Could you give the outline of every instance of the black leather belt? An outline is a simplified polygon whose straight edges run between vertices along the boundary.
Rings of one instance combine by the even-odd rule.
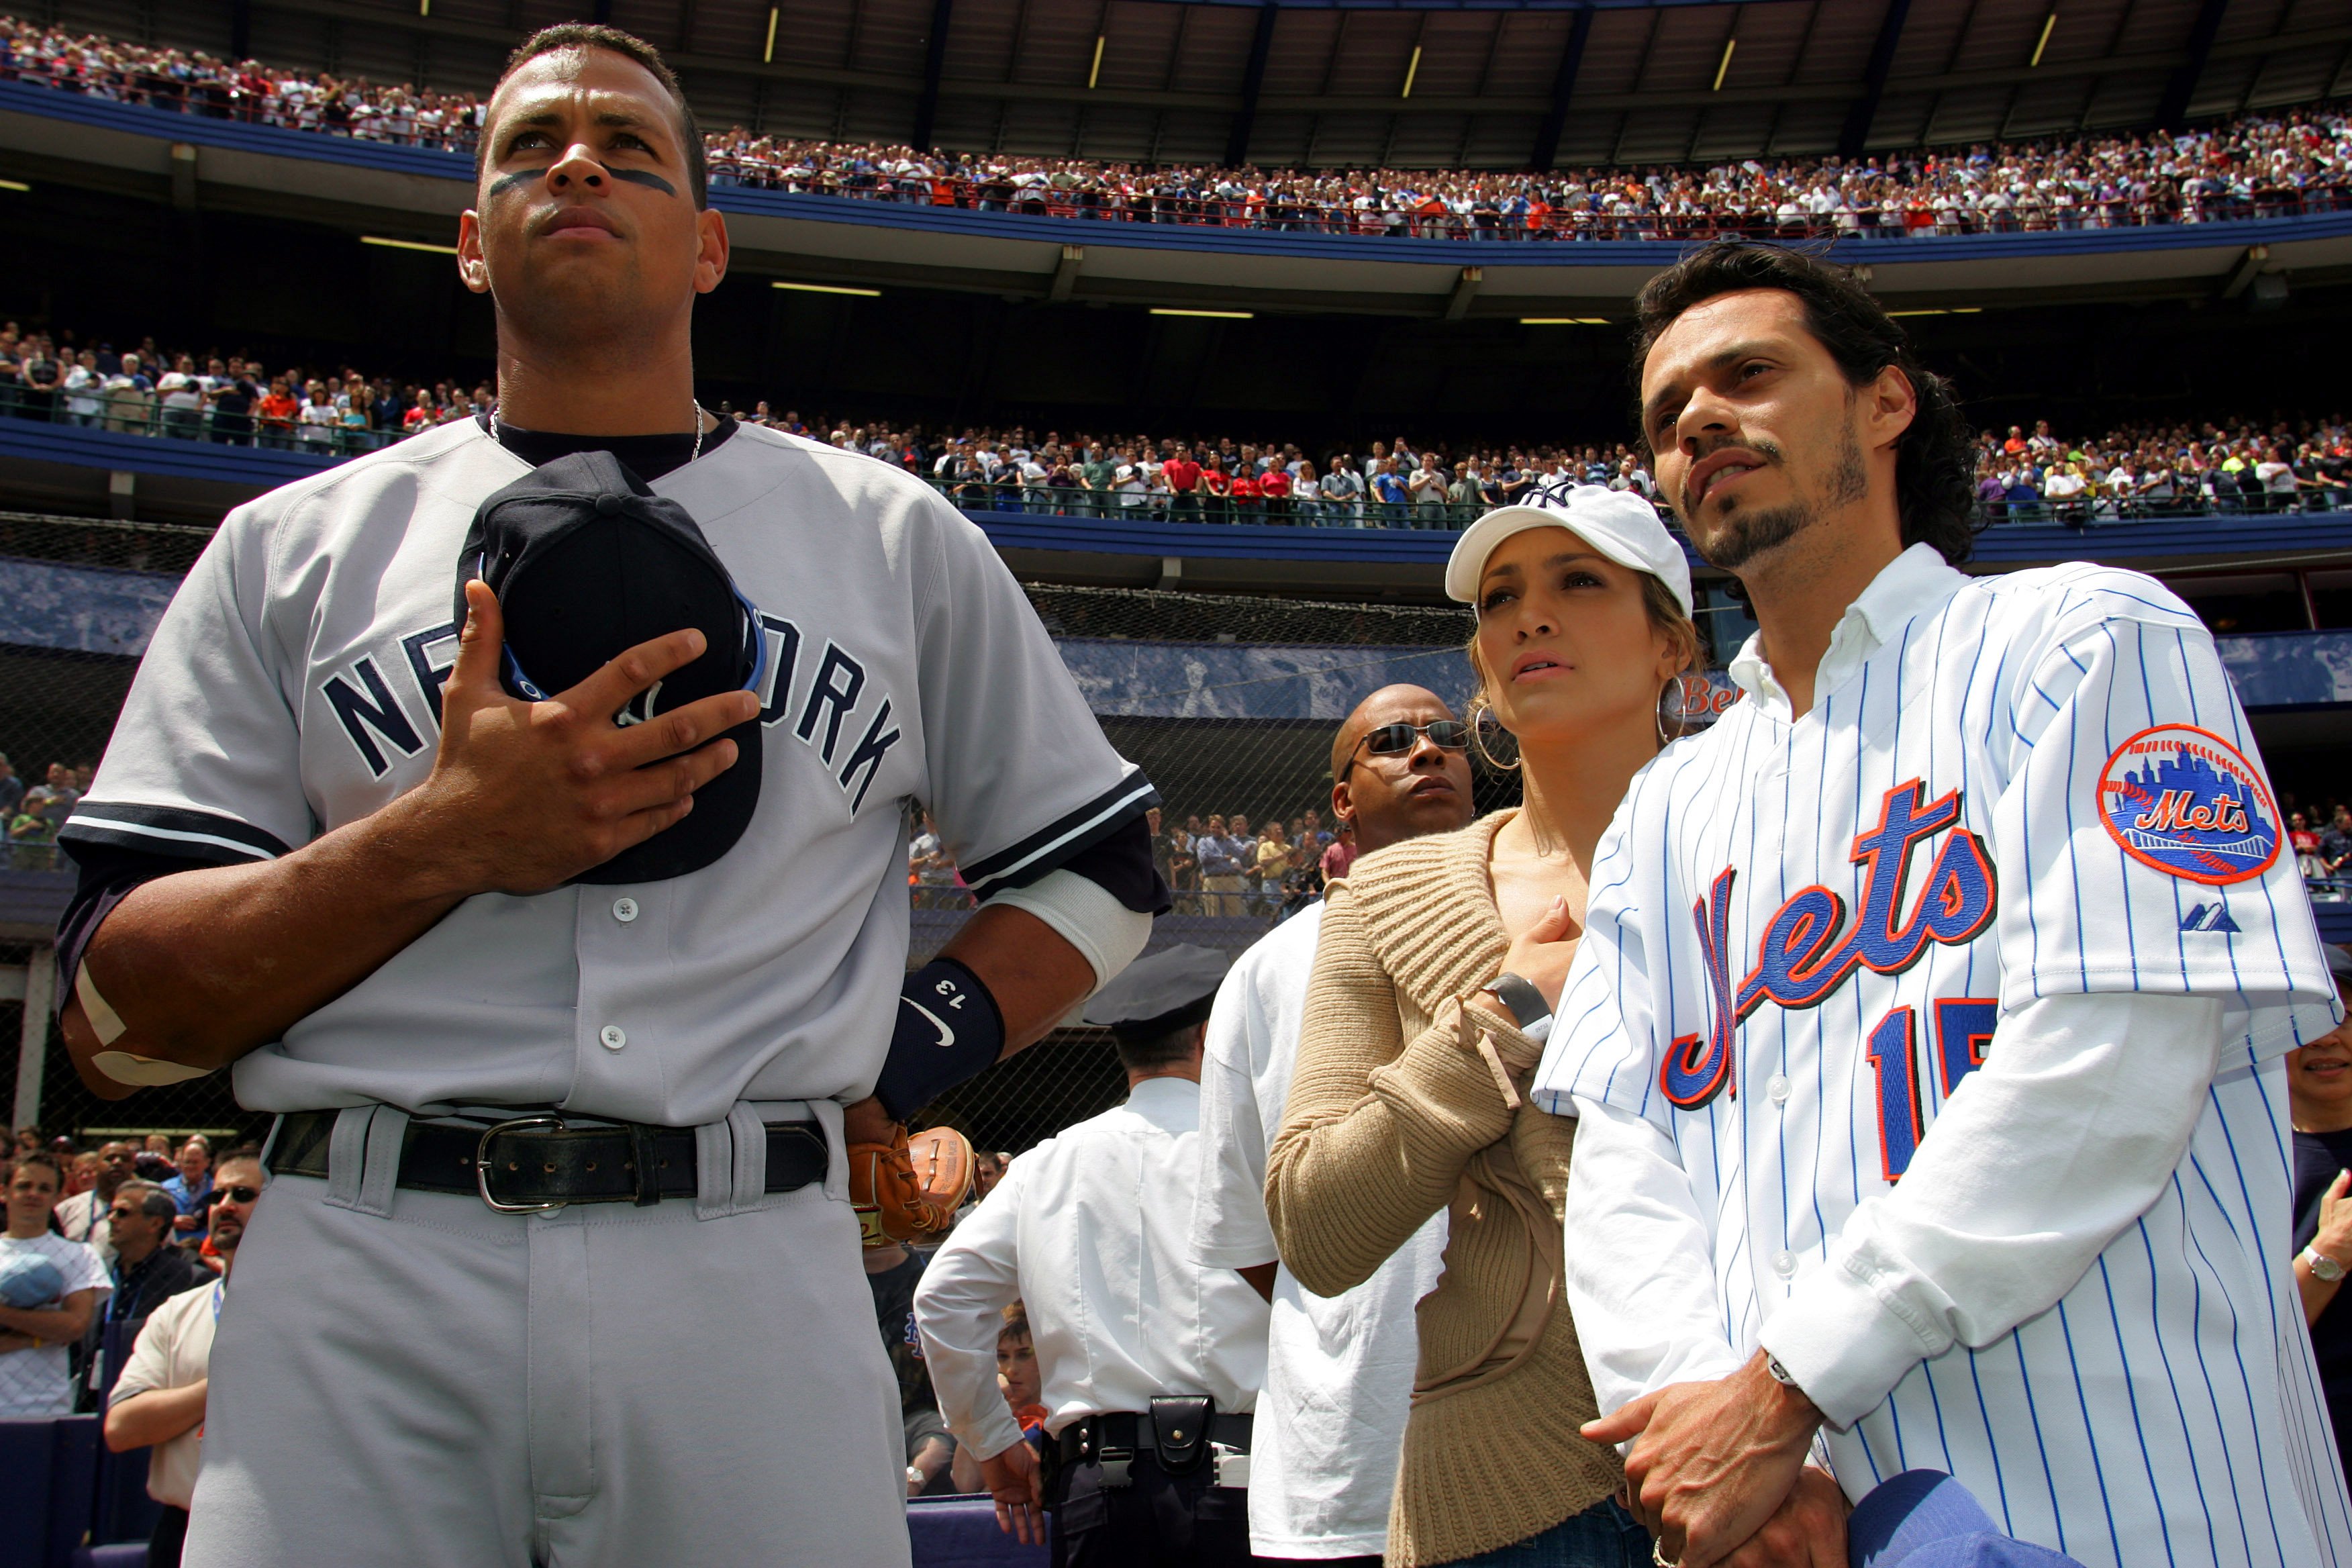
[[[530,1212],[575,1204],[626,1202],[646,1207],[667,1197],[694,1197],[699,1189],[695,1131],[630,1123],[572,1127],[555,1113],[533,1113],[482,1128],[410,1122],[404,1132],[395,1185],[411,1190],[474,1195],[500,1212]],[[814,1122],[767,1123],[766,1192],[785,1193],[824,1180],[829,1163],[824,1133]],[[279,1118],[269,1161],[272,1172],[325,1179],[337,1110],[289,1113]]]

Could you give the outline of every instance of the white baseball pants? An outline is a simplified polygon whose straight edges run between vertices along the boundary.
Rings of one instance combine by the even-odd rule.
[[[272,1182],[241,1247],[212,1359],[204,1457],[185,1553],[188,1568],[648,1568],[657,1564],[905,1568],[908,1561],[898,1404],[860,1264],[858,1228],[836,1180],[723,1212],[728,1197],[572,1206],[541,1217],[498,1215],[476,1198],[398,1190],[372,1170],[365,1184],[289,1176]]]

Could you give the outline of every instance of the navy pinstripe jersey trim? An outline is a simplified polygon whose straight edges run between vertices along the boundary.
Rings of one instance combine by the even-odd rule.
[[[1008,847],[981,858],[961,868],[965,883],[981,899],[1010,888],[1029,886],[1161,802],[1156,789],[1138,769],[1108,790]]]
[[[58,837],[68,848],[78,843],[111,846],[218,865],[271,860],[289,852],[291,847],[267,831],[230,816],[184,808],[105,802],[85,799],[78,805]]]

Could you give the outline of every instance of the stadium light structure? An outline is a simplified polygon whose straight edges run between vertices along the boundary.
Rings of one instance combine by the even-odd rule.
[[[1587,325],[1604,326],[1610,324],[1609,319],[1595,317],[1529,317],[1519,319],[1519,325],[1530,326]]]
[[[14,180],[0,179],[0,190],[17,192],[29,192],[31,187],[28,184]]]
[[[1149,313],[1156,316],[1245,320],[1254,319],[1255,311],[1237,310],[1151,307]]]
[[[824,285],[784,280],[772,280],[772,287],[778,289],[834,295],[863,297],[880,297],[881,289],[870,288]]]
[[[452,246],[378,236],[362,235],[359,241],[363,245],[414,251],[453,256],[458,254],[457,247]]]
[[[775,41],[780,17],[780,6],[772,6],[769,10],[763,55],[763,63],[773,63]]]

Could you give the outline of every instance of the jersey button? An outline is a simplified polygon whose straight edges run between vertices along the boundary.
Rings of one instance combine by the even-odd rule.
[[[1793,1253],[1786,1250],[1776,1252],[1771,1261],[1771,1265],[1775,1273],[1784,1279],[1788,1278],[1793,1274],[1797,1263]]]
[[[611,908],[614,918],[621,923],[634,922],[639,912],[639,907],[633,898],[624,897],[615,900]]]
[[[602,1045],[609,1050],[616,1052],[624,1048],[627,1042],[627,1037],[624,1029],[616,1025],[607,1025],[600,1032],[599,1038]]]
[[[1776,1074],[1768,1080],[1767,1090],[1768,1097],[1775,1105],[1784,1105],[1790,1097],[1790,1080],[1784,1076]]]

